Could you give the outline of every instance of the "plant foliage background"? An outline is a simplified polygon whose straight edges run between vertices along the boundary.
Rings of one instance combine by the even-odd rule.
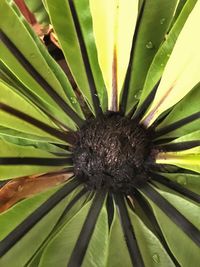
[[[53,58],[12,1],[2,0],[0,4],[0,178],[0,202],[4,209],[0,216],[0,267],[71,266],[171,266],[199,266],[200,258],[200,162],[200,92],[199,88],[200,74],[200,39],[199,34],[200,12],[200,0],[194,0],[118,0],[106,1],[88,0],[26,1],[30,9],[34,11],[39,22],[46,24],[51,23],[77,88],[75,92],[70,80]],[[119,111],[151,130],[151,140],[158,152],[148,167],[148,181],[140,186],[136,186],[129,195],[103,190],[89,191],[73,174],[72,150],[73,144],[73,132],[83,125],[89,114],[97,117],[108,110]]]

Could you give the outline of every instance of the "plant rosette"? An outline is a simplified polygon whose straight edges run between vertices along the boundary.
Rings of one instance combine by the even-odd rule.
[[[199,48],[200,0],[177,1],[162,0],[162,4],[152,0],[81,0],[33,1],[27,1],[29,8],[36,13],[36,18],[43,23],[51,24],[61,53],[69,68],[67,75],[54,59],[13,2],[9,0],[1,0],[0,6],[0,176],[0,267],[23,267],[65,267],[93,266],[178,267],[199,266],[200,258],[200,129],[200,57]]]

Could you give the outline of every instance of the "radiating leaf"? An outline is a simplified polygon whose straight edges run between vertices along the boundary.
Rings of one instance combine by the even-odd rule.
[[[176,139],[171,142],[166,144],[166,148],[168,146],[174,147],[173,146],[179,145],[177,146],[181,147],[181,144],[187,144],[188,142],[188,148],[183,146],[183,149],[179,151],[170,151],[164,152],[164,151],[157,154],[156,158],[156,162],[160,164],[171,164],[184,168],[198,172],[200,172],[199,157],[200,159],[200,144],[199,142],[200,138],[200,130],[183,136]],[[190,147],[190,144],[193,140],[194,144]]]
[[[185,5],[188,1],[189,0],[179,0],[177,3],[177,5],[173,18],[172,22],[170,26],[172,26],[176,21]]]
[[[50,174],[31,176],[25,177],[9,181],[8,183],[3,186],[0,190],[0,212],[2,212],[8,209],[21,200],[31,197],[34,195],[49,189],[50,188],[54,187],[68,180],[73,174],[71,173],[53,173],[51,176]]]
[[[48,138],[44,138],[40,136],[30,135],[24,134],[24,133],[9,129],[9,128],[4,127],[0,127],[0,138],[10,143],[12,143],[20,146],[20,145],[24,146],[29,147],[39,148],[40,149],[56,155],[68,155],[69,153],[67,150],[60,147],[56,145],[52,144],[51,145],[52,139]]]
[[[185,187],[190,190],[194,192],[195,192],[200,195],[200,175],[198,174],[192,174],[180,172],[181,173],[177,173],[173,172],[175,173],[161,173],[161,175],[170,179],[171,180],[176,182],[182,186]]]
[[[156,131],[162,131],[162,128],[166,128],[170,125],[179,121],[180,120],[185,119],[189,117],[194,114],[197,114],[199,111],[200,88],[200,87],[199,83],[195,88],[178,103],[175,106],[166,118],[157,126]],[[168,133],[165,134],[165,131],[163,131],[162,138],[175,137],[177,137],[185,135],[196,131],[200,129],[200,112],[199,115],[199,120],[197,115],[195,120],[190,119],[188,123],[183,124],[185,123],[178,124],[176,128]]]
[[[9,37],[11,41],[13,41],[15,45],[37,70],[52,86],[64,99],[65,97],[64,92],[55,76],[53,72],[45,60],[45,56],[47,59],[47,50],[44,57],[40,50],[41,46],[38,47],[39,39],[38,40],[37,45],[32,38],[33,35],[35,39],[38,38],[34,33],[29,26],[29,31],[26,28],[28,27],[28,24],[24,25],[24,19],[19,19],[19,13],[16,9],[16,5],[12,6],[13,5],[12,1],[3,0],[1,3],[1,10],[4,10],[1,17],[0,22],[0,27],[3,32]],[[14,38],[17,34],[18,34],[18,38]],[[32,37],[29,32],[30,30],[32,33]],[[43,49],[44,54],[45,49]],[[20,33],[20,39],[19,37]]]
[[[182,136],[178,138],[177,138],[168,144],[174,144],[183,142],[192,141],[196,140],[196,141],[200,140],[200,130],[196,130],[198,131],[193,131],[193,132]]]
[[[16,75],[16,70],[14,74],[4,63],[0,61],[1,70],[0,71],[0,75],[1,79],[10,85],[14,88],[17,94],[18,94],[29,101],[35,106],[39,107],[45,114],[47,114],[52,117],[55,118],[56,121],[61,123],[67,127],[76,130],[76,126],[75,126],[73,121],[66,117],[66,115],[60,110],[47,102],[45,98],[41,98],[38,93],[37,91],[38,83],[33,80],[32,79],[30,75],[27,75],[27,73],[16,60],[15,57],[8,53],[8,49],[5,49],[5,51],[3,50],[6,59],[7,61],[10,57],[10,63],[12,62],[15,66],[17,70],[18,71],[22,70],[21,74],[26,81],[22,83],[22,81],[20,81]],[[30,86],[30,88],[34,88],[34,90],[30,91],[29,86],[28,88],[30,82],[33,81],[33,85]]]
[[[89,202],[65,225],[49,243],[45,250],[43,254],[40,262],[39,267],[47,267],[45,266],[54,267],[56,263],[59,267],[66,266],[67,262],[68,262],[73,249],[77,240],[82,227],[85,220],[91,204],[91,202]],[[54,257],[50,256],[54,255]]]
[[[30,175],[43,173],[61,169],[64,167],[58,166],[51,166],[51,163],[49,163],[49,166],[39,166],[38,167],[36,163],[36,166],[22,165],[8,165],[2,164],[0,159],[0,180],[1,180],[20,177],[22,176],[26,176]],[[20,159],[21,158],[28,157],[45,158],[53,159],[53,158],[57,157],[45,151],[36,148],[16,145],[5,141],[6,140],[0,139],[1,157],[1,158],[6,157],[16,157]]]
[[[197,266],[200,260],[199,247],[179,228],[164,212],[159,209],[159,206],[156,206],[152,201],[148,200],[152,208],[168,244],[171,250],[178,260],[182,266]],[[196,205],[178,196],[165,192],[161,190],[156,190],[164,197],[192,223],[200,230],[200,217],[199,206]]]
[[[13,4],[10,1],[2,0],[0,8],[5,10],[4,14],[7,16],[1,16],[0,23],[0,27],[10,40],[14,42],[15,45],[29,62],[52,87],[60,96],[68,104],[73,107],[73,103],[76,98],[66,78],[60,68],[53,60],[41,43],[40,39],[35,35],[33,31],[22,16],[19,20],[19,12]],[[27,72],[19,63],[8,49],[0,42],[0,57],[3,62],[25,85],[30,90],[36,93],[40,98],[44,99],[49,104],[60,110],[56,103]],[[64,87],[68,93],[68,95],[71,94],[72,100],[67,98],[62,86],[65,83]],[[17,39],[12,38],[17,35],[15,34],[19,35]],[[58,79],[55,75],[54,72],[58,73]],[[77,108],[79,103],[76,103]]]
[[[18,203],[13,207],[7,211],[1,214],[0,215],[0,222],[1,226],[0,237],[1,240],[5,237],[19,224],[38,207],[55,192],[57,191],[59,187],[58,187],[39,194],[33,197],[26,200],[24,200]]]
[[[145,225],[138,216],[129,209],[129,214],[135,233],[137,241],[138,244],[145,264],[145,266],[154,267],[158,266],[158,264],[161,266],[171,267],[175,267],[174,263],[172,261],[167,253],[158,239]]]
[[[39,246],[44,240],[48,235],[51,230],[56,223],[59,217],[62,213],[65,207],[68,202],[68,198],[66,198],[63,200],[45,216],[26,234],[23,238],[0,259],[0,263],[2,267],[11,266],[16,267],[20,266],[24,266],[25,264],[30,258],[34,253]],[[14,217],[20,217],[21,212],[24,213],[24,209],[26,212],[27,217],[27,209],[29,214],[34,210],[32,205],[35,205],[36,201],[31,199],[29,199],[18,204],[18,215],[16,215],[16,208],[15,210]],[[11,216],[10,220],[13,217],[12,210],[9,210],[8,213],[7,220],[9,215]],[[41,204],[43,201],[38,202]],[[0,215],[4,217],[4,214]],[[6,224],[4,222],[4,227]],[[37,195],[36,198],[37,201]]]
[[[50,68],[53,72],[54,73],[56,78],[59,82],[61,86],[62,89],[66,95],[68,100],[70,100],[66,102],[71,105],[71,106],[82,118],[84,117],[82,111],[80,107],[80,103],[77,101],[75,92],[74,91],[66,75],[62,69],[51,56],[47,53],[46,48],[37,37],[29,26],[26,20],[23,20],[24,24],[24,25],[29,33],[32,37],[37,45],[37,46],[45,59]]]
[[[68,1],[60,0],[56,1],[50,0],[46,0],[46,2],[51,22],[57,35],[58,40],[70,69],[73,76],[79,88],[90,105],[91,108],[93,106],[89,88],[89,86],[82,57],[79,44],[78,42],[77,35],[73,22]]]
[[[70,209],[68,209],[67,214],[65,211],[65,215],[62,215],[62,218],[58,223],[55,228],[48,237],[27,265],[26,267],[32,267],[39,266],[39,264],[43,251],[50,241],[62,228],[78,211],[87,203],[88,199],[88,194],[85,194],[83,197],[76,202],[75,202],[73,206],[70,207]],[[80,191],[81,187],[80,187],[76,189],[68,196],[69,203],[65,206],[67,207],[69,204],[70,206],[71,200],[72,202]]]
[[[200,173],[200,163],[199,165],[200,159],[200,154],[190,154],[190,152],[189,150],[187,154],[187,152],[180,153],[182,152],[177,152],[159,153],[156,160],[157,165],[158,164],[169,164],[173,165],[190,170]]]
[[[199,253],[200,239],[200,206],[191,198],[153,177],[153,172],[166,164],[171,173],[161,174],[182,185],[185,192],[189,189],[199,194],[200,190],[200,163],[200,137],[199,118],[187,125],[159,137],[159,132],[179,120],[199,111],[198,84],[200,65],[198,29],[200,14],[200,3],[196,0],[187,0],[183,8],[183,0],[163,1],[162,5],[152,0],[113,0],[109,1],[77,0],[38,0],[30,5],[43,4],[48,12],[61,48],[75,80],[77,95],[81,91],[89,107],[95,115],[99,115],[93,97],[99,95],[101,107],[105,113],[108,107],[116,111],[118,107],[130,54],[132,42],[134,50],[131,78],[128,94],[128,102],[125,112],[129,112],[136,103],[143,104],[146,97],[160,78],[165,67],[164,74],[152,106],[142,122],[146,127],[152,124],[160,115],[164,116],[171,107],[171,112],[152,133],[155,150],[161,148],[154,161],[155,169],[147,166],[152,179],[134,190],[136,203],[132,202],[134,211],[124,202],[125,194],[114,195],[117,206],[113,212],[105,197],[106,192],[96,192],[87,190],[83,185],[77,187],[72,193],[53,208],[0,259],[0,267],[35,267],[74,266],[82,266],[116,267],[138,265],[153,266],[176,267],[176,258],[181,267],[198,266],[200,259]],[[0,209],[5,210],[14,204],[10,209],[0,215],[0,241],[47,200],[52,201],[51,196],[59,187],[17,203],[24,197],[30,197],[32,193],[37,193],[56,183],[56,171],[63,171],[68,168],[72,169],[72,160],[67,141],[63,136],[67,137],[66,129],[76,130],[79,123],[63,109],[63,105],[71,108],[83,123],[84,116],[78,102],[83,96],[77,98],[67,77],[50,55],[43,44],[30,27],[11,0],[1,0],[0,7],[3,11],[0,20],[0,80],[0,102],[15,109],[15,113],[3,111],[3,104],[0,105],[0,183]],[[157,143],[157,138],[178,137],[168,144]],[[51,128],[53,132],[31,122],[31,116]],[[41,80],[47,83],[59,97],[51,97]],[[195,146],[181,151],[181,146],[195,140]],[[31,75],[30,65],[37,69],[39,80]],[[133,35],[138,14],[142,15],[135,35]],[[29,121],[18,115],[18,110],[28,115]],[[192,170],[190,175],[177,167]],[[51,160],[61,160],[57,167]],[[145,203],[150,204],[149,211],[144,209]],[[23,65],[18,58],[25,56]],[[150,219],[158,222],[155,228]],[[15,179],[3,186],[7,179]],[[16,231],[9,240],[15,240]],[[34,183],[34,177],[38,177],[38,184]],[[91,90],[91,82],[97,90]],[[14,159],[12,166],[9,162],[10,158]],[[143,200],[143,204],[139,202],[139,195]],[[108,89],[109,107],[107,101],[107,93]],[[172,31],[167,32],[173,24]],[[44,178],[39,182],[39,176]],[[139,102],[142,87],[142,96]],[[61,217],[65,209],[66,213]]]
[[[98,267],[106,266],[107,255],[108,249],[108,222],[107,213],[105,205],[102,208],[95,226],[94,233],[93,231],[92,237],[88,245],[88,246],[82,265],[84,267],[88,267],[93,262],[95,262],[95,266]]]
[[[90,5],[92,16],[95,40],[96,42],[99,62],[103,75],[107,89],[108,93],[109,107],[112,111],[113,99],[114,97],[119,105],[119,96],[122,89],[123,84],[129,60],[130,52],[132,43],[132,39],[135,27],[137,17],[138,9],[138,0],[126,0],[98,1],[90,0]]]
[[[184,26],[185,23],[197,0],[188,0],[186,4],[182,10],[179,16],[175,22],[172,28],[168,34],[166,39],[165,39],[163,44],[161,45],[152,62],[149,68],[144,85],[140,98],[139,107],[144,101],[144,100],[159,80],[161,76],[173,49],[177,39],[180,32]]]
[[[29,102],[16,93],[15,89],[7,85],[7,84],[0,80],[0,88],[1,92],[0,97],[0,103],[2,103],[12,107],[46,124],[53,127],[54,128],[56,128],[49,118],[40,110],[31,105]],[[1,110],[1,107],[0,109],[0,125],[19,131],[29,134],[35,133],[34,134],[36,135],[49,138],[52,138],[52,141],[55,140],[55,143],[57,138],[50,135],[39,128],[34,126],[27,122],[14,116],[9,114],[6,112]]]
[[[127,247],[122,228],[120,223],[120,219],[115,206],[114,209],[114,215],[110,230],[109,237],[109,242],[108,255],[106,267],[121,267],[123,262],[123,265],[127,267],[131,267],[132,265],[129,253]]]
[[[177,4],[177,0],[170,1],[166,0],[162,1],[162,5],[158,5],[157,1],[149,0],[144,2],[144,9],[138,31],[136,39],[134,54],[132,65],[132,70],[128,96],[127,111],[128,113],[138,101],[142,92],[144,83],[148,70],[153,59],[159,47],[162,43],[164,41],[165,35],[168,29],[174,13]]]
[[[143,122],[147,126],[151,125],[160,114],[165,111],[171,107],[183,98],[200,80],[199,76],[200,62],[200,56],[198,52],[200,44],[200,40],[198,37],[198,26],[200,22],[200,2],[198,1],[189,16],[177,40],[171,55],[166,66],[159,86],[156,95],[152,104]],[[179,93],[181,90],[181,94]]]
[[[42,0],[33,1],[29,0],[25,0],[25,2],[28,7],[32,13],[34,13],[35,16],[37,20],[40,24],[47,25],[51,22],[49,20],[48,13],[46,11]]]
[[[92,20],[89,5],[89,0],[76,0],[75,3],[76,8],[80,23],[83,34],[84,39],[86,46],[87,51],[90,62],[91,67],[97,89],[98,94],[103,111],[107,111],[108,107],[107,91],[99,64],[97,56],[97,50],[94,37]]]
[[[1,138],[7,140],[8,142],[20,145],[32,145],[39,148],[41,144],[41,147],[46,147],[48,151],[51,148],[55,147],[55,146],[51,144],[49,144],[53,142],[57,144],[63,144],[63,141],[59,140],[53,140],[52,137],[45,137],[32,134],[29,134],[25,133],[15,130],[8,128],[9,127],[0,126],[0,134]],[[63,152],[63,149],[62,149],[58,147],[55,149],[58,149]]]
[[[71,255],[75,256],[73,249],[77,252],[75,257],[78,257],[77,262],[81,260],[78,258],[83,256],[83,261],[80,265],[88,266],[88,262],[95,261],[96,266],[102,266],[102,261],[105,262],[105,256],[101,256],[106,254],[106,243],[108,229],[107,220],[106,208],[102,207],[98,215],[97,220],[94,225],[94,231],[93,228],[93,222],[91,221],[92,225],[85,226],[88,222],[87,220],[91,220],[92,219],[90,211],[93,212],[93,208],[100,199],[98,198],[94,198],[92,203],[91,210],[87,210],[90,206],[91,201],[88,203],[60,230],[50,242],[44,252],[42,256],[41,261],[39,266],[45,266],[49,264],[49,266],[53,266],[56,261],[61,266],[65,266],[67,262],[72,264],[71,259]],[[85,247],[85,244],[81,244],[82,240],[84,242],[86,241],[80,239],[80,243],[76,243],[78,238],[84,234],[86,239],[89,238],[87,247],[85,253],[82,251]],[[49,262],[48,255],[53,250],[58,249],[57,257],[54,258],[55,262]],[[80,254],[81,255],[76,255],[80,253],[77,249],[77,244],[81,250]],[[82,232],[84,227],[84,228],[86,232]],[[90,237],[90,231],[92,231]],[[68,242],[65,242],[67,238]],[[102,241],[99,243],[100,239]],[[96,211],[93,213],[96,214]],[[104,194],[102,197],[104,198]],[[67,231],[71,230],[71,232]],[[103,235],[103,231],[105,231]],[[63,253],[67,250],[67,252]]]

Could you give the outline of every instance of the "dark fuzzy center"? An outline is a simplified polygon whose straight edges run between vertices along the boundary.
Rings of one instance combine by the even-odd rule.
[[[149,154],[149,148],[150,146],[147,135],[147,131],[141,126],[137,124],[137,125],[131,120],[117,113],[109,112],[109,113],[100,118],[87,121],[78,133],[78,140],[74,152],[74,170],[76,176],[80,179],[91,189],[99,189],[103,187],[116,192],[130,192],[133,188],[142,184],[147,180],[147,177],[145,167],[145,162]]]

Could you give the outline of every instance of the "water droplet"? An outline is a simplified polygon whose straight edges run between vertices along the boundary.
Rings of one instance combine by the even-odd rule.
[[[76,97],[70,97],[71,101],[72,104],[76,104],[77,102],[77,101]]]
[[[160,23],[161,25],[165,23],[166,19],[165,18],[161,18],[160,21]]]
[[[183,175],[179,175],[177,178],[177,183],[181,184],[182,185],[186,185],[187,183],[187,178]]]
[[[167,54],[168,59],[170,56],[170,54]]]
[[[146,47],[146,48],[151,49],[153,48],[153,44],[151,41],[147,42]]]
[[[156,253],[152,256],[154,262],[157,263],[161,262],[160,261],[159,255]]]
[[[135,99],[140,99],[140,98],[142,91],[143,90],[140,90],[134,95]]]
[[[164,63],[161,63],[160,66],[163,67],[164,67]]]

